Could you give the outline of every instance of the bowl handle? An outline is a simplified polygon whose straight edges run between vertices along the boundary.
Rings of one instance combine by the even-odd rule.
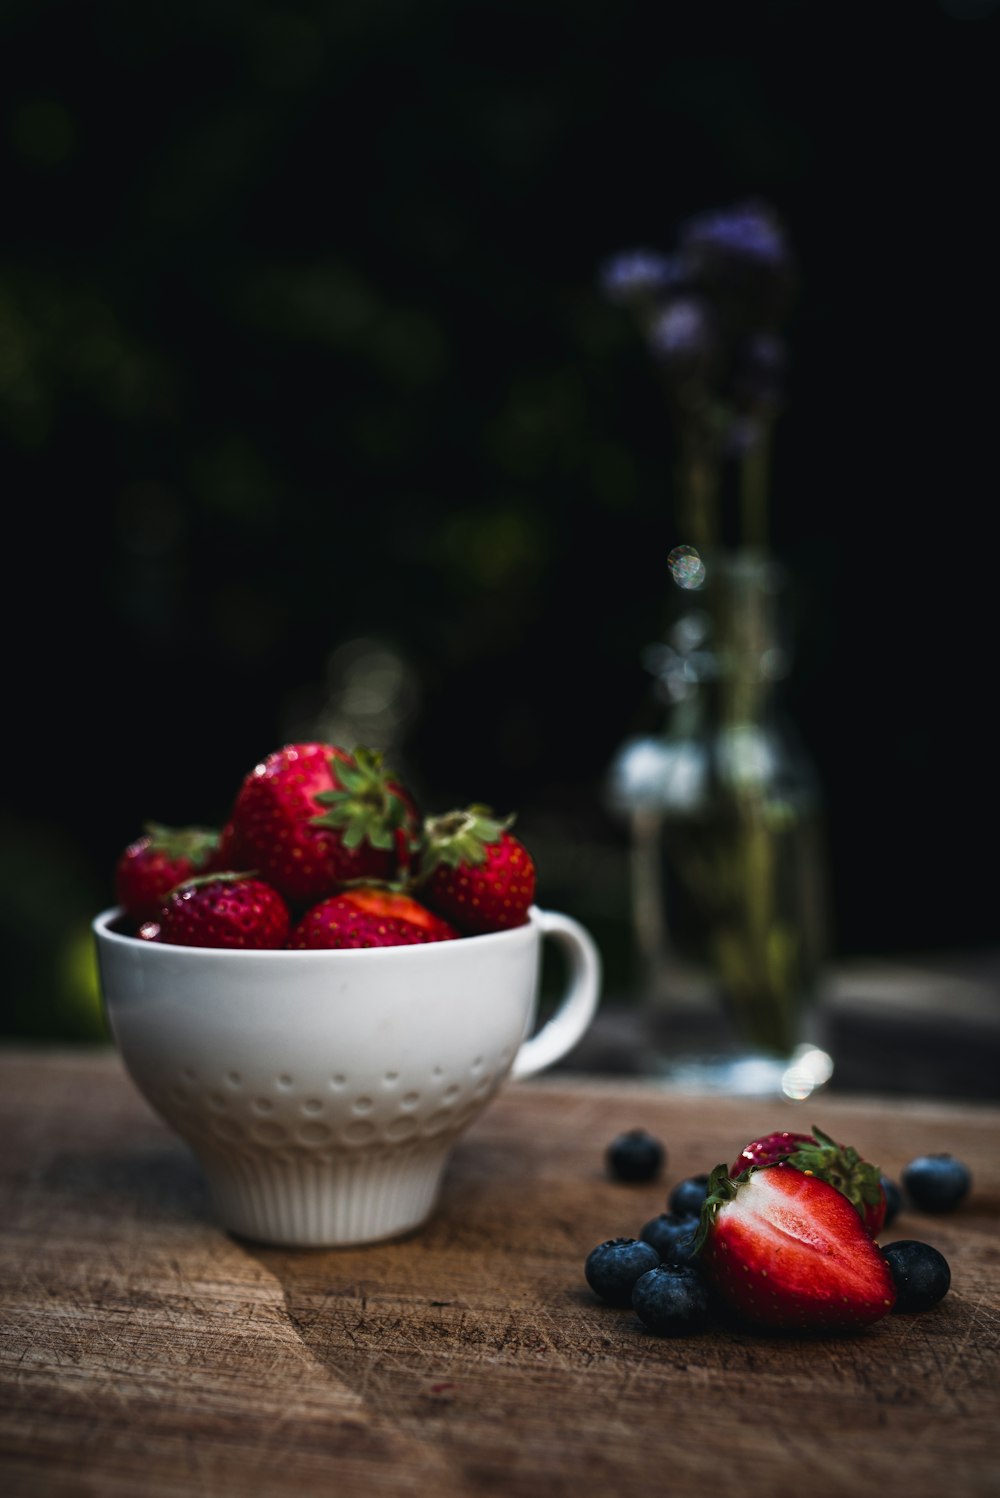
[[[552,1065],[566,1054],[581,1038],[591,1023],[599,1003],[602,968],[599,952],[593,939],[585,928],[566,914],[538,909],[536,915],[543,939],[550,938],[563,950],[569,964],[566,989],[552,1015],[538,1032],[524,1041],[514,1059],[510,1074],[515,1079],[530,1077]]]

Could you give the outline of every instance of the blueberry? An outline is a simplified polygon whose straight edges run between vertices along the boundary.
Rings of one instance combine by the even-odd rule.
[[[710,1300],[708,1289],[700,1274],[692,1268],[660,1264],[640,1276],[635,1283],[632,1294],[632,1305],[638,1317],[648,1329],[660,1336],[679,1335],[699,1330],[709,1318]]]
[[[650,1244],[664,1263],[677,1266],[691,1263],[692,1251],[699,1224],[698,1218],[686,1217],[682,1218],[670,1213],[663,1213],[647,1222],[640,1231],[640,1240]]]
[[[903,1199],[901,1190],[897,1183],[883,1173],[880,1178],[886,1202],[886,1210],[883,1227],[888,1227],[896,1219],[903,1206]]]
[[[971,1174],[967,1166],[949,1153],[934,1153],[915,1157],[901,1172],[901,1183],[904,1191],[916,1208],[929,1213],[942,1213],[954,1210],[969,1192],[971,1185]]]
[[[604,1242],[593,1249],[585,1260],[584,1273],[590,1288],[602,1299],[612,1306],[630,1306],[633,1286],[640,1276],[660,1263],[659,1256],[650,1244],[633,1238],[619,1237]]]
[[[684,1179],[675,1184],[669,1195],[667,1204],[670,1213],[677,1217],[698,1217],[706,1196],[709,1178],[707,1174],[699,1174]]]
[[[666,1162],[666,1152],[660,1141],[643,1128],[635,1128],[618,1135],[608,1147],[606,1154],[608,1167],[612,1175],[619,1180],[632,1182],[649,1181],[658,1175]]]
[[[938,1303],[949,1290],[951,1282],[950,1266],[942,1254],[933,1246],[917,1240],[899,1240],[887,1245],[882,1251],[896,1287],[897,1295],[894,1312],[921,1312]]]

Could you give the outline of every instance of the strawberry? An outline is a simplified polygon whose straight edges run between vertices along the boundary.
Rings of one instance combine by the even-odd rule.
[[[230,820],[223,825],[219,835],[219,845],[213,864],[213,869],[226,872],[238,872],[245,871],[251,867],[248,857],[240,845],[236,829]]]
[[[226,843],[234,858],[276,888],[292,907],[308,907],[327,897],[348,881],[373,879],[391,880],[398,867],[397,832],[409,840],[415,835],[419,821],[410,794],[384,769],[381,754],[359,747],[352,754],[339,747],[317,742],[289,744],[268,755],[243,779],[226,824]]]
[[[135,926],[156,917],[164,898],[172,888],[190,878],[214,868],[220,841],[219,832],[198,827],[171,828],[152,822],[145,824],[144,834],[129,844],[119,856],[113,873],[116,902]]]
[[[784,1130],[776,1130],[749,1142],[730,1167],[730,1175],[736,1177],[751,1167],[784,1162],[801,1144],[812,1143],[812,1135]]]
[[[292,931],[287,944],[291,948],[349,948],[419,944],[458,938],[460,932],[408,894],[372,886],[346,889],[311,908]]]
[[[887,1263],[843,1193],[819,1177],[784,1165],[752,1167],[734,1180],[723,1163],[712,1172],[695,1245],[695,1255],[720,1298],[742,1319],[764,1329],[807,1331],[850,1331],[869,1326],[892,1310],[897,1292]]]
[[[248,875],[220,873],[192,879],[170,892],[154,921],[148,923],[139,931],[143,939],[174,945],[241,949],[280,948],[285,946],[291,923],[290,911],[282,896],[269,884]]]
[[[489,808],[478,805],[426,820],[415,885],[423,901],[467,935],[508,929],[525,923],[536,893],[536,868],[526,847],[508,830],[512,819],[497,820]]]
[[[753,1166],[781,1163],[816,1176],[838,1189],[851,1202],[872,1238],[880,1232],[885,1222],[887,1202],[879,1168],[864,1160],[853,1147],[840,1145],[813,1125],[811,1135],[781,1130],[760,1137],[747,1144],[730,1167],[730,1175],[735,1176]]]

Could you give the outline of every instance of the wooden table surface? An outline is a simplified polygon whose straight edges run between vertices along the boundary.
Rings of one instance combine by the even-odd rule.
[[[408,1239],[360,1249],[285,1251],[235,1240],[217,1227],[195,1160],[137,1095],[114,1052],[7,1049],[0,1053],[4,1201],[0,1222],[0,1493],[19,1495],[335,1495],[339,1498],[637,1495],[904,1495],[908,1498],[961,1498],[1000,1492],[1000,1111],[988,1105],[828,1096],[806,1105],[684,1096],[630,1080],[563,1075],[508,1085],[457,1146],[434,1219]],[[892,1315],[860,1335],[832,1338],[769,1337],[727,1328],[678,1340],[653,1337],[632,1314],[598,1303],[582,1277],[585,1255],[604,1238],[634,1233],[663,1206],[671,1182],[729,1158],[761,1128],[819,1123],[895,1174],[918,1152],[950,1149],[973,1168],[974,1191],[958,1213],[935,1219],[907,1211],[882,1238],[919,1237],[940,1247],[952,1266],[951,1293],[921,1316]],[[618,1131],[641,1124],[668,1147],[667,1168],[660,1182],[624,1186],[605,1175],[604,1148]]]

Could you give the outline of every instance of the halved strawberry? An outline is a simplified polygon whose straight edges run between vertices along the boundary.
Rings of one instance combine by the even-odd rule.
[[[172,828],[150,821],[145,826],[143,834],[124,849],[116,863],[114,873],[115,897],[128,919],[136,925],[155,918],[166,894],[177,885],[214,867],[221,836],[216,830],[197,827]]]
[[[361,879],[392,880],[398,866],[397,835],[402,832],[405,841],[417,833],[418,819],[410,793],[384,768],[381,754],[361,747],[351,753],[337,746],[316,742],[289,744],[268,755],[243,779],[226,824],[226,846],[245,868],[254,870],[293,906],[307,907],[330,895],[342,884]]]
[[[885,1222],[887,1203],[879,1168],[863,1159],[853,1147],[839,1144],[814,1125],[811,1134],[780,1130],[762,1136],[747,1144],[730,1167],[730,1175],[735,1176],[753,1166],[783,1163],[795,1169],[813,1174],[836,1188],[851,1202],[869,1233],[874,1238],[881,1230]]]
[[[430,907],[469,935],[511,928],[525,923],[536,892],[536,869],[532,857],[524,845],[508,831],[513,818],[497,819],[489,808],[477,805],[426,820],[415,887]]]
[[[155,920],[145,924],[141,932],[142,938],[166,944],[217,948],[272,949],[285,947],[291,922],[288,906],[278,892],[267,883],[247,875],[222,873],[209,875],[187,881],[168,895]]]
[[[754,1168],[734,1180],[723,1163],[712,1172],[694,1250],[717,1293],[740,1318],[765,1329],[808,1331],[850,1331],[871,1325],[892,1310],[897,1293],[888,1265],[843,1193],[816,1176],[780,1164]]]
[[[408,894],[375,887],[358,887],[344,890],[311,908],[292,931],[287,943],[290,948],[351,948],[419,944],[459,938],[459,931]]]

